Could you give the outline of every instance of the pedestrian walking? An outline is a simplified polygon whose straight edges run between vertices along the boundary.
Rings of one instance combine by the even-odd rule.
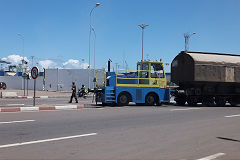
[[[72,82],[72,93],[69,103],[72,103],[73,96],[75,99],[76,103],[78,103],[77,97],[76,94],[76,87],[75,82]]]

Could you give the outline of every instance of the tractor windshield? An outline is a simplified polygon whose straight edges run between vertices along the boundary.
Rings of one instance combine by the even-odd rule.
[[[163,67],[161,63],[151,63],[151,78],[164,78],[164,74]]]

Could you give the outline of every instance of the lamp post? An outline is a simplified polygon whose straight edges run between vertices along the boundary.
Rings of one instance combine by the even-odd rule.
[[[32,68],[33,66],[34,68],[33,63],[34,56],[31,56],[32,62]]]
[[[89,63],[88,70],[89,68],[88,77],[88,88],[90,88],[90,74],[89,76],[90,68],[90,59],[91,45],[91,35],[92,27],[91,23],[92,15],[93,10],[100,5],[100,3],[96,3],[96,5],[91,9],[90,14],[89,30]]]
[[[24,38],[22,34],[20,33],[16,34],[20,37],[21,37],[22,41],[22,49],[23,59],[24,61]]]
[[[96,41],[96,34],[94,29],[92,26],[92,29],[94,33],[94,80],[95,78],[94,83],[94,89],[96,86],[96,82],[95,84],[96,78],[96,74],[95,61],[95,55]]]
[[[148,26],[150,25],[146,24],[139,24],[138,26],[142,28],[142,57],[141,61],[143,62],[143,48],[144,34],[144,29]]]
[[[189,40],[192,35],[197,34],[194,32],[190,34],[189,33],[185,33],[184,35],[185,41],[185,51],[186,53],[189,49]]]
[[[22,65],[23,69],[22,70],[22,76],[24,74],[25,74],[25,70],[24,66],[25,62],[24,57],[24,38],[22,34],[20,33],[16,34],[22,39],[22,55],[23,53]],[[23,77],[23,79],[24,83],[23,81],[24,85],[23,83],[24,87],[23,85],[24,91],[24,97],[25,95],[25,77]],[[24,75],[24,76],[25,76],[25,75]]]
[[[94,28],[92,26],[92,30],[94,33],[94,72],[95,70],[95,55],[96,41],[96,34]]]

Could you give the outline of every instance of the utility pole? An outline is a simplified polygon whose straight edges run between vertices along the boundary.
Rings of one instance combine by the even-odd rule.
[[[32,62],[32,68],[33,66],[33,62],[34,56],[31,56]]]
[[[128,65],[126,60],[125,59],[126,69],[127,71],[128,69]]]
[[[192,35],[197,34],[194,32],[190,34],[189,33],[185,33],[184,35],[185,41],[185,51],[186,53],[189,49],[189,40]]]
[[[90,57],[91,49],[91,38],[92,24],[92,13],[94,9],[100,5],[100,3],[96,3],[96,4],[91,10],[89,16],[90,19],[89,24],[89,57],[88,72],[88,88],[90,88],[90,67],[91,67],[90,63],[91,63],[90,59],[91,55]]]
[[[16,34],[22,39],[22,53],[23,57],[22,62],[22,69],[23,67],[22,71],[22,75],[25,74],[26,70],[24,56],[24,36],[20,33]],[[27,78],[23,77],[23,82],[24,80],[23,84],[24,82],[23,86],[24,90],[24,97],[25,95],[25,79]]]
[[[150,25],[146,24],[139,24],[138,26],[142,28],[142,57],[141,61],[143,62],[143,48],[144,34],[144,29],[148,26]]]
[[[117,70],[118,64],[119,63],[115,63],[116,65],[116,71],[115,71],[117,74],[118,70],[117,72],[118,68]]]

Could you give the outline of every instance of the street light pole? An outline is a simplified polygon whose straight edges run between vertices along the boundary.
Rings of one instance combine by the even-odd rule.
[[[141,61],[143,62],[143,47],[144,35],[144,31],[145,27],[150,26],[147,24],[139,24],[138,26],[142,28],[142,57]]]
[[[96,41],[96,34],[94,28],[92,26],[92,29],[94,33],[94,71],[95,69],[95,55]]]
[[[17,35],[22,38],[22,49],[23,59],[24,61],[24,38],[22,34],[20,33],[17,34]]]
[[[95,62],[95,55],[96,41],[96,34],[94,28],[92,26],[92,29],[94,33],[94,78],[96,78],[95,75],[96,77],[96,73]],[[95,87],[95,81],[94,83],[94,89]]]
[[[92,27],[91,23],[92,15],[93,10],[100,5],[100,3],[96,3],[96,5],[91,9],[90,14],[89,30],[89,63],[88,70],[89,68],[88,77],[88,88],[90,88],[90,74],[89,76],[90,72],[89,74],[90,70],[90,61],[91,63],[90,59],[91,45],[91,35]]]
[[[189,40],[192,35],[197,34],[194,32],[190,34],[189,33],[185,33],[184,35],[185,41],[185,51],[186,53],[189,49]]]
[[[23,69],[22,70],[22,76],[25,72],[25,70],[24,66],[25,62],[24,57],[24,38],[22,34],[20,33],[16,34],[20,37],[21,37],[22,41],[22,52],[23,56],[22,65]],[[23,85],[24,91],[24,97],[25,95],[25,77],[23,77],[23,79],[24,83],[23,81],[24,85],[23,83],[24,87]]]

